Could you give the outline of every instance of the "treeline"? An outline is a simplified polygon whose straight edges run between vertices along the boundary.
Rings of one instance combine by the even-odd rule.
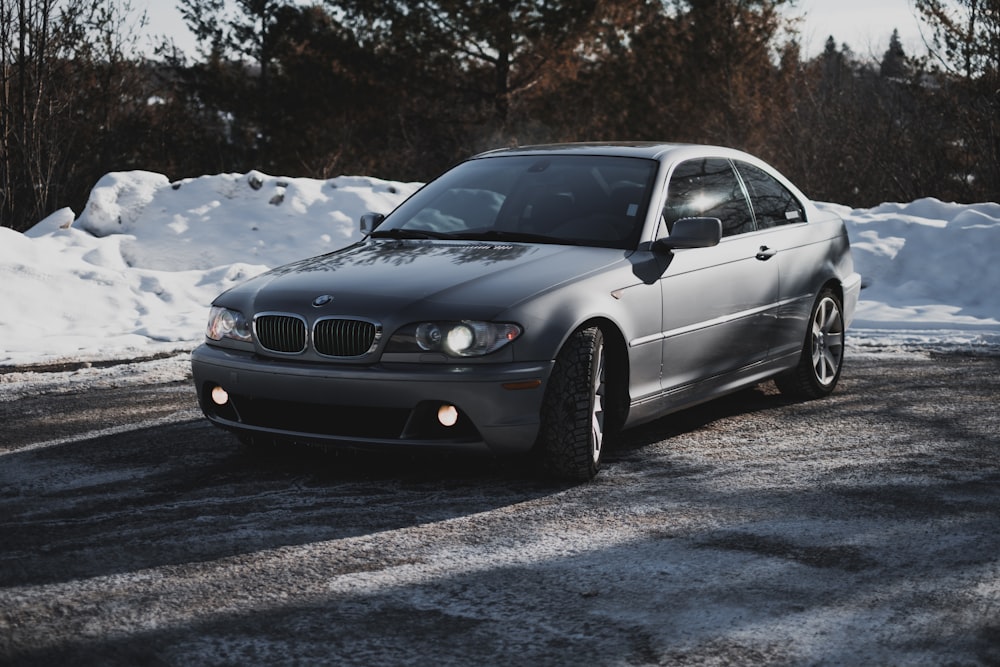
[[[782,0],[330,0],[309,5],[283,0],[180,0],[178,5],[199,46],[194,59],[165,42],[150,56],[136,56],[143,19],[123,0],[0,0],[0,224],[23,230],[64,205],[81,212],[93,184],[108,171],[146,169],[177,177],[257,169],[273,174],[325,178],[341,174],[363,174],[398,180],[427,180],[466,155],[493,147],[544,142],[596,140],[667,140],[723,144],[747,150],[775,164],[814,198],[859,206],[931,196],[958,201],[1000,200],[1000,0],[916,0],[916,7],[934,32],[926,54],[907,55],[893,33],[881,59],[859,58],[831,36],[819,57],[805,58]]]

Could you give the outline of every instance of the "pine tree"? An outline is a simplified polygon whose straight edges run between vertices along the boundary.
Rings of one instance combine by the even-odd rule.
[[[880,64],[880,75],[887,78],[904,78],[908,73],[907,59],[900,41],[898,30],[894,29],[890,39],[890,43],[888,49],[884,54]]]

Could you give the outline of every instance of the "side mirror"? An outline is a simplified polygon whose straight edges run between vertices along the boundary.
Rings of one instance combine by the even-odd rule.
[[[360,219],[360,230],[362,234],[369,234],[385,219],[385,215],[377,213],[364,213]]]
[[[720,219],[703,217],[681,218],[674,223],[669,236],[657,240],[653,245],[654,249],[665,250],[700,248],[716,246],[722,238],[722,224]]]

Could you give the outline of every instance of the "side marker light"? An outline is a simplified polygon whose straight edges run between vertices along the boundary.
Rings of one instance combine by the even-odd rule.
[[[502,387],[507,390],[519,390],[534,389],[540,387],[543,382],[539,379],[516,382],[503,383]]]

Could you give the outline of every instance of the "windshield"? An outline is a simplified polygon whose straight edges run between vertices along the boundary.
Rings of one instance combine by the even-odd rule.
[[[426,186],[394,211],[373,233],[374,237],[421,238],[489,239],[601,246],[625,249],[634,248],[638,241],[657,165],[654,160],[601,156],[555,156],[533,155],[475,159],[461,164]]]

